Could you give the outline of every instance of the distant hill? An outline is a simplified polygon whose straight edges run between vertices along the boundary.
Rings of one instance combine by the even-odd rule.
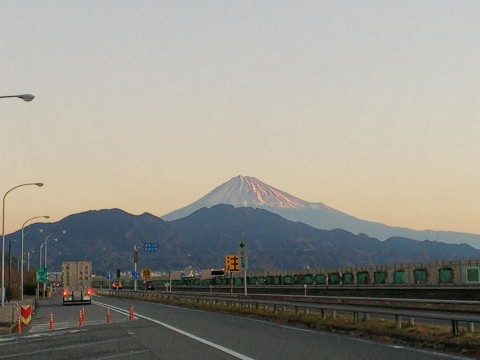
[[[31,267],[38,267],[38,248],[49,234],[55,234],[48,243],[48,265],[50,269],[59,270],[62,261],[93,260],[94,271],[100,275],[119,269],[129,271],[133,270],[133,247],[148,242],[159,243],[159,251],[154,253],[140,252],[139,267],[165,271],[183,269],[189,266],[200,269],[216,267],[224,267],[225,255],[237,253],[239,240],[246,241],[248,245],[250,269],[255,270],[297,269],[397,263],[424,262],[480,258],[480,251],[468,245],[456,245],[427,241],[419,241],[402,238],[391,238],[383,242],[365,235],[355,235],[344,230],[320,230],[302,223],[293,222],[262,209],[238,208],[227,205],[218,205],[208,209],[203,208],[184,218],[168,222],[149,214],[135,216],[118,209],[86,212],[70,216],[58,222],[49,224],[32,224],[25,229],[25,249],[36,248],[35,256],[31,260]],[[21,235],[16,233],[8,235],[7,239],[19,239]],[[19,255],[19,247],[16,243],[13,249],[14,254]],[[52,241],[57,236],[59,241]]]
[[[434,231],[430,230],[418,231],[406,228],[394,227],[375,222],[365,221],[332,208],[322,203],[310,203],[295,197],[262,182],[254,177],[242,176],[237,176],[218,187],[194,203],[162,217],[166,221],[176,220],[189,215],[199,209],[205,207],[209,208],[215,205],[222,204],[232,205],[236,207],[247,207],[264,209],[280,215],[288,220],[299,221],[320,229],[332,230],[338,228],[347,230],[355,234],[363,233],[380,240],[384,240],[393,237],[401,237],[419,240],[434,240],[452,244],[459,244],[466,243],[480,250],[480,235],[445,231]]]

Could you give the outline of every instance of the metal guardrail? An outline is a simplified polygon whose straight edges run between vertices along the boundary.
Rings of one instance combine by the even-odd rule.
[[[474,323],[480,323],[480,312],[468,311],[457,311],[437,309],[421,309],[403,308],[399,307],[395,308],[375,305],[363,305],[322,303],[312,302],[316,297],[307,298],[303,297],[301,301],[289,301],[242,297],[238,295],[232,295],[228,296],[224,294],[217,295],[201,293],[169,292],[136,291],[122,290],[118,291],[112,290],[102,292],[111,295],[126,296],[144,298],[159,298],[179,300],[186,300],[214,304],[220,304],[232,307],[263,309],[267,310],[270,309],[274,312],[292,310],[298,315],[301,311],[307,314],[313,311],[318,312],[323,320],[326,318],[326,311],[331,311],[334,318],[337,312],[344,312],[353,314],[354,323],[358,323],[360,314],[364,314],[364,319],[368,319],[370,314],[395,317],[396,328],[401,330],[403,318],[408,318],[408,320],[413,326],[415,318],[445,321],[451,322],[453,335],[459,335],[459,322],[467,323],[467,330],[472,333],[475,328]],[[407,299],[395,299],[398,301],[404,301]],[[415,298],[416,302],[422,301]],[[337,297],[328,297],[331,299]]]

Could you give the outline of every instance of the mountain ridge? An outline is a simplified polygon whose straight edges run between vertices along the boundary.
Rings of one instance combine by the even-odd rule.
[[[202,208],[185,218],[169,222],[148,214],[132,215],[118,209],[92,211],[71,215],[55,223],[35,223],[25,228],[25,249],[38,248],[49,234],[55,234],[59,241],[49,241],[47,265],[50,269],[59,270],[62,261],[92,260],[95,273],[100,274],[114,271],[118,268],[127,271],[133,270],[133,248],[149,242],[158,243],[159,251],[154,253],[139,252],[139,268],[150,268],[163,271],[183,269],[190,266],[199,269],[225,267],[225,255],[237,253],[239,241],[246,241],[249,249],[249,264],[251,270],[295,270],[309,268],[326,268],[422,262],[431,262],[480,258],[480,251],[468,245],[454,245],[435,242],[396,238],[382,242],[365,234],[355,235],[343,229],[321,230],[300,222],[293,222],[264,209],[236,208],[230,205],[217,205],[211,208]],[[7,241],[22,236],[19,231],[6,236]],[[19,256],[19,246],[12,248],[15,255]],[[32,268],[38,262],[32,260]]]
[[[480,235],[451,231],[419,230],[413,230],[408,228],[391,226],[376,222],[363,220],[328,206],[322,203],[312,203],[305,201],[273,187],[253,177],[239,175],[220,185],[206,195],[191,204],[161,217],[163,220],[170,221],[176,220],[189,215],[203,207],[210,208],[215,205],[223,204],[238,207],[247,207],[264,209],[277,214],[288,220],[302,222],[318,229],[332,230],[338,228],[344,229],[355,234],[363,233],[383,241],[391,237],[403,237],[422,241],[428,239],[453,244],[459,244],[466,243],[480,250]]]

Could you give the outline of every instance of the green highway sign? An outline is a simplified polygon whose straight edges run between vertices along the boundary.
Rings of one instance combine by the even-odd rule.
[[[240,254],[239,252],[240,258],[240,263],[241,269],[246,270],[247,268],[247,256],[246,251],[247,253],[246,247],[246,243],[245,241],[241,241],[239,244],[239,246],[241,249]]]
[[[48,272],[47,268],[39,268],[36,273],[36,278],[37,282],[44,283],[48,282],[47,281],[48,276]]]

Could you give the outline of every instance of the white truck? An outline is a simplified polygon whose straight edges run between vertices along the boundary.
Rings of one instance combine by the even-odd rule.
[[[92,290],[92,283],[91,279],[92,273],[92,261],[79,261],[77,262],[62,262],[63,288],[63,305],[78,305],[91,304]]]

